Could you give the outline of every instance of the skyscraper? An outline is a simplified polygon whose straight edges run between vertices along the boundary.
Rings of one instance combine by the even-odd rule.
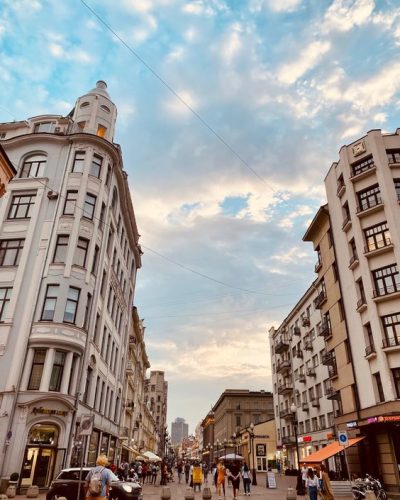
[[[171,444],[173,445],[181,443],[183,439],[187,438],[188,436],[188,425],[183,418],[177,417],[173,423],[172,421],[171,428]]]

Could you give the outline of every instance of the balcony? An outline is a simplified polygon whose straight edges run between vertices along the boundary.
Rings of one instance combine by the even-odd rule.
[[[318,327],[317,331],[318,335],[319,336],[323,337],[326,340],[332,336],[332,334],[330,324],[328,321],[323,321]]]
[[[366,298],[364,292],[360,295],[362,296],[357,300],[356,309],[356,311],[360,313],[364,311],[367,307]]]
[[[302,409],[303,411],[307,411],[308,413],[309,409],[309,405],[308,402],[302,402]]]
[[[374,213],[382,209],[383,207],[383,202],[380,196],[376,196],[375,198],[369,199],[368,200],[364,205],[360,206],[358,206],[356,211],[358,218],[363,217],[369,214]]]
[[[302,326],[305,327],[310,326],[310,318],[308,316],[304,316],[302,319]]]
[[[352,270],[356,268],[359,264],[359,260],[357,252],[353,252],[355,253],[351,256],[349,263],[349,269]]]
[[[336,359],[333,351],[329,351],[331,352],[325,352],[322,356],[322,364],[326,366],[329,365],[334,364],[336,361]]]
[[[374,344],[371,344],[365,348],[365,358],[367,358],[372,357],[376,355],[376,350]]]
[[[278,389],[278,394],[282,395],[291,393],[293,390],[293,386],[292,382],[288,382],[288,381],[286,382],[278,385],[277,391]]]
[[[303,359],[303,351],[297,349],[295,353],[295,357],[297,357],[299,359]]]
[[[317,408],[321,407],[320,406],[320,401],[319,397],[318,397],[311,399],[311,403],[312,407]]]
[[[278,363],[277,362],[276,371],[278,373],[283,372],[291,369],[291,364],[290,360],[283,360]]]
[[[378,242],[372,242],[364,247],[364,254],[367,258],[384,253],[385,253],[393,249],[393,245],[390,239],[391,238],[387,238],[383,240],[379,240]]]
[[[322,267],[322,261],[319,260],[315,265],[315,269],[314,267],[315,273],[316,273],[320,272],[319,271]]]
[[[323,289],[322,291],[320,291],[316,299],[315,298],[314,304],[316,309],[321,309],[322,306],[327,299],[326,293]]]
[[[328,365],[328,374],[330,379],[337,377],[338,373],[336,361],[336,359],[333,363]]]
[[[342,230],[346,232],[351,228],[352,224],[352,222],[349,214],[346,214],[344,218],[342,226]]]
[[[300,373],[298,379],[300,383],[306,383],[306,375],[304,373]]]
[[[346,189],[345,183],[339,182],[337,184],[337,195],[340,199],[344,193]]]
[[[306,371],[306,375],[309,376],[315,377],[316,376],[316,372],[315,367],[308,367]]]
[[[376,171],[376,166],[371,158],[371,162],[363,162],[362,168],[358,168],[358,166],[352,168],[352,172],[350,178],[351,181],[354,182],[370,175]]]
[[[280,418],[282,418],[286,420],[293,419],[293,415],[290,409],[286,408],[280,411]]]
[[[373,297],[375,302],[382,301],[397,297],[400,295],[400,285],[396,283],[392,285],[386,285],[385,287],[379,288],[375,288],[373,291]]]
[[[313,349],[313,345],[311,340],[305,340],[304,343],[304,349],[307,350],[312,351]]]
[[[300,336],[301,334],[301,332],[300,327],[296,326],[295,328],[294,326],[293,333],[295,335]]]
[[[382,340],[382,347],[383,349],[396,348],[400,349],[400,338],[396,337],[387,337]]]
[[[292,445],[296,445],[296,440],[294,436],[283,436],[282,439],[282,445],[288,446]]]
[[[327,399],[333,400],[334,399],[338,399],[339,397],[339,393],[332,387],[328,387],[327,389],[326,387],[326,392],[325,392]]]
[[[275,352],[278,354],[280,354],[288,350],[289,348],[289,341],[281,337],[280,339],[276,341],[275,346]]]

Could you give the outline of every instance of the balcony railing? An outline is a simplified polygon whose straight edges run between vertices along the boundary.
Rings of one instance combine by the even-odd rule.
[[[315,306],[316,309],[320,309],[323,304],[327,299],[326,293],[323,289],[322,291],[320,291],[317,297],[314,302]]]
[[[290,360],[283,360],[278,363],[277,362],[276,371],[277,373],[291,369],[291,364]]]
[[[333,363],[328,365],[328,370],[329,378],[333,378],[337,376],[338,374],[336,359]]]
[[[281,337],[281,338],[278,339],[275,344],[275,351],[278,355],[279,354],[289,349],[289,341]]]
[[[330,325],[328,321],[323,321],[318,327],[318,335],[324,338],[325,339],[329,338],[332,334]]]
[[[290,409],[286,408],[280,411],[280,417],[284,419],[292,419],[293,417],[293,415]]]
[[[339,182],[338,180],[337,185],[337,195],[340,197],[343,193],[346,187],[344,183],[345,182]]]
[[[294,326],[293,333],[295,335],[296,335],[300,336],[301,334],[301,332],[300,327],[296,326],[295,328]]]
[[[356,165],[352,167],[351,178],[355,177],[363,173],[376,168],[376,167],[372,158],[368,161],[361,162],[363,163],[359,165]]]
[[[400,338],[396,337],[387,337],[382,340],[382,345],[383,349],[393,347],[400,347]]]
[[[300,373],[298,379],[300,383],[306,383],[306,375],[304,373]]]
[[[400,284],[394,283],[396,284],[391,285],[387,285],[384,287],[379,288],[375,288],[373,292],[373,296],[374,298],[383,296],[398,292],[400,291]]]
[[[349,267],[352,267],[355,263],[359,261],[358,255],[356,251],[355,251],[351,257],[350,256]]]
[[[321,269],[322,265],[322,261],[319,260],[315,265],[315,271],[317,274],[320,269]]]
[[[326,390],[326,395],[327,399],[337,399],[339,395],[337,391],[332,387],[328,387]]]
[[[296,440],[294,436],[285,436],[283,437],[282,438],[282,445],[294,445],[296,444]]]
[[[309,367],[308,369],[307,367],[306,374],[307,376],[311,376],[315,377],[316,376],[316,372],[315,367]]]
[[[302,359],[304,355],[303,356],[303,351],[298,349],[297,349],[295,353],[295,356],[300,359]]]
[[[289,393],[293,391],[293,386],[292,382],[284,382],[286,383],[279,384],[278,387],[278,394],[284,394]]]
[[[312,351],[313,349],[313,345],[312,340],[305,340],[304,343],[304,349],[307,350]]]
[[[376,353],[376,350],[374,344],[371,344],[365,348],[365,357],[367,357],[374,353]]]
[[[320,401],[319,397],[316,397],[312,399],[311,402],[312,407],[319,408],[320,406]]]
[[[302,402],[302,410],[305,411],[309,411],[309,406],[308,402]]]
[[[307,327],[305,326],[310,326],[310,318],[308,316],[304,316],[302,319],[302,326]]]
[[[362,306],[366,305],[366,299],[364,291],[361,295],[361,296],[357,301],[356,309],[358,310],[358,309],[362,308]]]
[[[335,356],[333,351],[330,352],[326,352],[322,355],[322,359],[321,360],[323,365],[330,365],[336,362]]]
[[[357,207],[357,214],[361,213],[371,208],[379,206],[383,204],[382,198],[380,196],[376,196],[374,197],[365,199],[363,204],[362,205]]]
[[[346,227],[351,223],[351,219],[349,214],[346,214],[343,220],[342,227],[343,230],[346,230]]]

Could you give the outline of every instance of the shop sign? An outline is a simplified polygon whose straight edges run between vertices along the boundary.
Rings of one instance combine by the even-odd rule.
[[[256,455],[260,457],[265,457],[266,455],[266,445],[264,444],[257,444],[256,447]]]
[[[377,423],[396,422],[400,422],[400,415],[390,415],[388,416],[381,416],[368,418],[367,421],[368,424]]]
[[[354,428],[358,426],[358,425],[357,421],[351,421],[346,423],[347,428]]]
[[[48,409],[41,407],[35,407],[32,409],[32,413],[34,414],[38,414],[55,415],[66,416],[68,415],[68,411],[56,410],[52,409]]]
[[[300,436],[302,437],[298,437],[298,443],[308,442],[312,442],[312,436]]]

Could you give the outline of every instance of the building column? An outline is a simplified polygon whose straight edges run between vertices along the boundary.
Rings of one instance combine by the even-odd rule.
[[[61,383],[60,392],[64,394],[68,394],[69,382],[70,382],[72,365],[74,353],[71,351],[67,353],[65,362],[63,370],[62,380]]]
[[[43,370],[42,375],[39,391],[43,392],[47,392],[49,389],[50,380],[54,361],[55,355],[55,349],[53,348],[49,348],[46,352],[46,356]]]
[[[30,374],[32,369],[32,365],[34,356],[34,349],[29,347],[25,362],[25,364],[23,376],[20,387],[21,391],[23,391],[27,390]]]

